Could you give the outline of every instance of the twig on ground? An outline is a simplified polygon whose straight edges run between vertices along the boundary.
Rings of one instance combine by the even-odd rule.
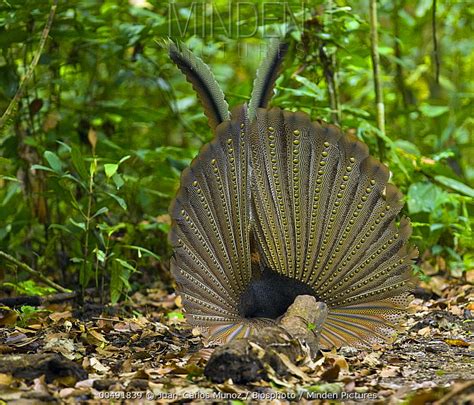
[[[70,291],[49,279],[41,273],[39,271],[35,270],[26,264],[21,262],[12,256],[0,250],[0,257],[5,259],[14,264],[23,270],[27,272],[51,287],[62,293],[69,293]]]

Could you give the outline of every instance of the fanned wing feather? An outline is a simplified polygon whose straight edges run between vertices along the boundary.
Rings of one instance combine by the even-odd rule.
[[[253,209],[255,214],[254,237],[265,264],[279,273],[304,282],[312,287],[318,299],[327,303],[330,309],[323,331],[323,345],[355,344],[389,337],[395,329],[395,319],[406,309],[411,285],[411,261],[417,253],[406,245],[411,229],[407,220],[402,220],[398,229],[394,219],[402,207],[401,194],[393,185],[387,184],[389,173],[386,167],[368,154],[368,147],[356,139],[342,134],[338,128],[320,123],[312,123],[305,114],[285,112],[275,108],[270,110],[258,109],[256,121],[251,124],[251,141],[253,174],[251,180]]]
[[[274,39],[270,44],[267,53],[260,66],[257,72],[256,79],[254,80],[252,93],[248,111],[251,122],[255,117],[257,109],[266,107],[273,94],[275,82],[278,77],[279,71],[285,55],[288,49],[288,44],[277,39]]]
[[[171,263],[171,270],[177,282],[190,324],[217,328],[217,333],[223,333],[221,329],[228,325],[234,325],[224,332],[236,335],[240,331],[245,334],[238,308],[240,295],[249,282],[251,274],[249,233],[250,221],[250,202],[248,169],[249,165],[246,112],[244,107],[234,110],[234,118],[219,125],[216,130],[216,138],[204,147],[188,169],[183,172],[179,192],[170,209],[173,223],[170,240],[176,251]]]
[[[215,140],[205,146],[190,168],[183,172],[181,188],[171,210],[173,225],[170,239],[175,248],[172,267],[190,323],[200,326],[212,341],[223,342],[238,337],[244,337],[271,321],[263,319],[245,319],[239,311],[240,300],[251,279],[252,259],[257,259],[260,269],[269,268],[278,273],[309,285],[318,299],[327,303],[330,310],[321,335],[321,346],[362,345],[387,339],[395,332],[397,319],[405,310],[410,299],[411,277],[410,265],[417,252],[407,245],[411,230],[408,220],[402,219],[398,228],[394,221],[402,206],[401,193],[392,185],[387,183],[389,175],[387,168],[368,154],[368,148],[356,139],[346,136],[337,127],[311,121],[306,114],[286,112],[279,109],[258,109],[255,121],[250,122],[244,106],[234,112],[233,119],[218,125]]]
[[[180,44],[180,48],[170,41],[168,45],[168,49],[170,57],[192,85],[198,96],[200,101],[204,108],[205,115],[207,116],[209,125],[214,132],[220,123],[229,119],[228,105],[226,101],[223,93],[208,66],[198,57],[193,54],[184,44]]]

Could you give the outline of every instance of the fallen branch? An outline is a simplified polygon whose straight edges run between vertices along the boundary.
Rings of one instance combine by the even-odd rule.
[[[76,292],[67,292],[65,293],[61,293],[43,296],[20,296],[4,298],[0,298],[0,305],[4,305],[11,308],[20,307],[24,305],[35,306],[42,306],[50,304],[58,303],[74,299],[77,297],[78,293]]]
[[[12,256],[0,250],[0,257],[5,259],[19,267],[47,285],[53,288],[62,293],[69,293],[70,291],[58,284],[52,281],[38,271],[33,269],[26,264],[21,262]]]

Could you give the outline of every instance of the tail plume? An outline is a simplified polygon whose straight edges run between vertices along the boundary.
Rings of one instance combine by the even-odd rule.
[[[179,47],[171,41],[168,42],[168,50],[170,57],[192,85],[197,94],[200,101],[203,106],[205,114],[207,117],[210,128],[214,131],[220,123],[229,119],[228,105],[225,99],[225,97],[209,67],[198,57],[193,54],[183,43]]]

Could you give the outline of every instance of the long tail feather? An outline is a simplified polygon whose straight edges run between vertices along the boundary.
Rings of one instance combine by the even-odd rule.
[[[248,111],[250,120],[254,119],[258,108],[265,108],[272,96],[275,82],[278,77],[279,71],[288,48],[288,44],[277,39],[274,39],[271,43],[268,49],[267,54],[257,72],[256,78],[254,81],[252,93]]]
[[[223,93],[208,66],[198,57],[191,52],[183,43],[179,47],[170,40],[168,44],[168,49],[170,57],[173,61],[186,77],[187,81],[191,83],[198,96],[200,101],[204,108],[205,115],[207,116],[210,128],[214,131],[220,123],[229,119],[228,105],[226,101]]]

